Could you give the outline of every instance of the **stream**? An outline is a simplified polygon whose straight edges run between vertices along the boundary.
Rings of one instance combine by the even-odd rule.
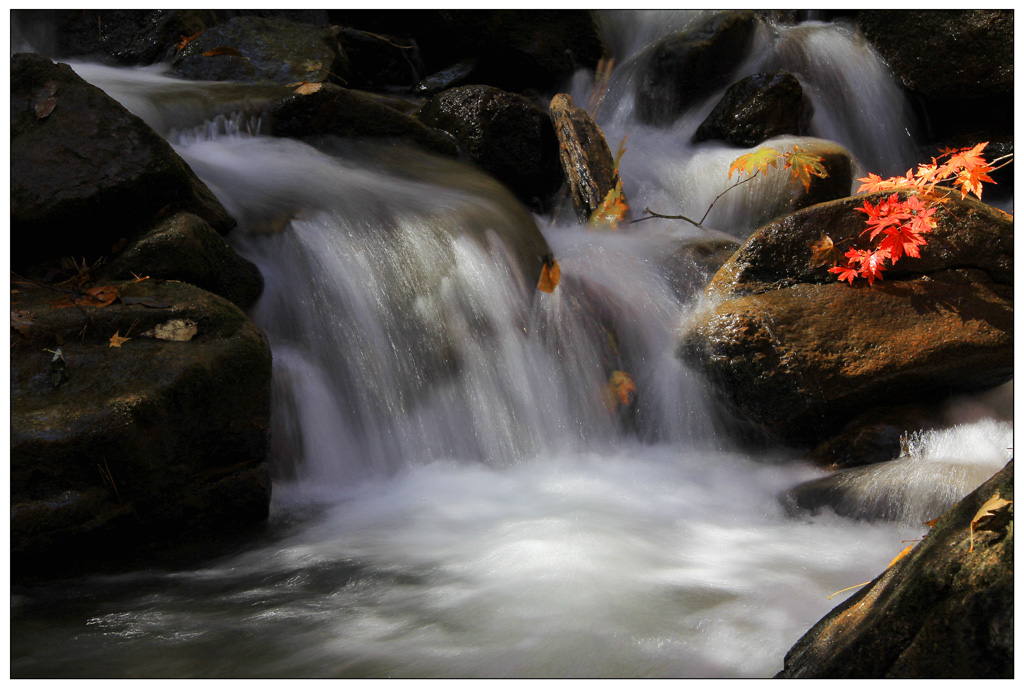
[[[326,139],[316,144],[263,135],[259,119],[208,115],[209,105],[240,97],[231,86],[175,80],[164,67],[120,68],[72,62],[72,67],[162,133],[240,223],[228,241],[265,276],[265,293],[249,314],[267,335],[274,354],[272,430],[273,501],[266,531],[243,546],[201,564],[83,578],[11,590],[11,677],[769,677],[781,670],[784,655],[803,633],[852,592],[830,594],[876,577],[909,542],[924,535],[922,514],[951,505],[1004,466],[1012,443],[1012,383],[991,393],[949,402],[950,429],[922,433],[868,490],[896,491],[905,507],[896,520],[857,521],[829,512],[789,515],[778,496],[798,484],[827,474],[790,451],[740,449],[715,422],[709,390],[674,355],[677,330],[700,301],[704,281],[673,272],[664,258],[705,234],[686,223],[657,219],[614,232],[592,231],[557,217],[531,215],[507,190],[469,166],[387,143]],[[806,21],[796,26],[763,24],[747,72],[784,68],[799,76],[813,105],[812,135],[845,145],[864,170],[895,175],[917,162],[909,107],[885,66],[850,26]],[[725,172],[741,151],[717,142],[690,144],[690,136],[721,96],[718,91],[665,129],[640,125],[634,117],[632,85],[641,48],[696,19],[695,13],[636,12],[605,22],[609,42],[621,56],[597,119],[613,151],[629,135],[620,171],[631,206],[699,217],[728,183]],[[723,198],[707,218],[713,236],[745,237],[776,189],[767,182]],[[562,269],[562,284],[550,295],[525,282],[516,260],[519,239],[531,222],[541,229]],[[638,389],[636,413],[626,420],[606,404],[608,332],[594,325],[593,307],[615,325],[617,358]],[[591,74],[579,73],[565,88],[579,105],[588,101]]]

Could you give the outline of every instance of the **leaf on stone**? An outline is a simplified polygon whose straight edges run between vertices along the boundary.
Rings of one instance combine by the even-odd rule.
[[[985,502],[975,515],[970,524],[970,545],[969,552],[973,552],[973,532],[975,527],[991,519],[1010,506],[1013,502],[1000,497],[998,492]]]
[[[609,410],[613,410],[618,406],[628,406],[636,396],[637,389],[630,375],[623,371],[616,370],[611,373],[605,387],[605,401]]]
[[[120,348],[123,343],[131,339],[130,337],[120,337],[119,330],[112,335],[109,341],[110,342],[109,347]]]
[[[55,96],[57,90],[57,86],[52,80],[48,80],[44,85],[37,93],[34,100],[33,106],[36,118],[44,118],[51,114],[57,103]]]
[[[900,552],[889,564],[886,569],[890,568],[897,562],[908,554],[909,554],[913,547],[913,545],[908,545],[905,549]]]
[[[189,341],[196,335],[198,331],[196,322],[189,319],[172,319],[140,334],[141,337],[150,337],[167,341]]]
[[[202,30],[190,36],[182,36],[180,40],[175,44],[176,48],[176,52],[179,52],[187,46],[191,42],[200,36]]]
[[[26,311],[12,310],[11,313],[11,327],[24,336],[29,336],[31,327],[34,322]]]
[[[293,91],[297,94],[302,95],[307,95],[318,92],[323,87],[323,83],[319,82],[312,83],[308,82],[303,82]]]
[[[616,184],[608,193],[596,210],[592,213],[589,223],[591,227],[600,228],[617,229],[619,225],[625,218],[629,209],[622,187],[621,179],[617,179]]]
[[[249,59],[236,49],[229,46],[220,46],[201,53],[202,56],[230,56],[239,57],[243,59]]]
[[[777,168],[777,161],[780,156],[778,151],[769,147],[763,147],[755,151],[741,156],[734,160],[729,170],[728,176],[730,179],[734,171],[740,174],[752,174],[756,171],[766,174],[769,165]]]
[[[812,253],[809,265],[812,268],[836,263],[838,259],[838,252],[831,238],[824,234],[821,237],[818,241],[807,244]]]
[[[323,69],[323,65],[321,61],[306,60],[302,65],[303,69],[308,72],[314,72],[319,71]]]
[[[549,258],[544,263],[537,287],[541,291],[548,293],[552,293],[557,286],[560,280],[560,269],[557,262],[553,258]]]
[[[829,176],[823,165],[824,158],[811,154],[796,145],[793,150],[784,156],[786,160],[784,167],[790,169],[794,181],[800,181],[808,191],[811,181],[811,176],[822,178]]]
[[[52,309],[74,307],[73,306],[102,308],[111,304],[119,297],[117,286],[106,285],[91,288],[79,293],[75,293],[48,301]]]

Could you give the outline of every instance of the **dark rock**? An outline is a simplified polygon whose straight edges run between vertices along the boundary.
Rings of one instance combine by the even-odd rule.
[[[848,423],[836,434],[805,455],[804,460],[829,468],[848,468],[891,460],[899,457],[903,444],[902,439],[911,433],[937,428],[941,425],[938,409],[929,409],[919,404],[899,407],[887,407],[869,410]]]
[[[12,295],[12,313],[19,314],[18,327],[12,330],[11,367],[11,444],[12,570],[16,576],[48,571],[50,576],[90,567],[172,537],[191,537],[215,530],[231,531],[267,518],[271,486],[267,467],[271,356],[266,339],[236,306],[223,299],[183,283],[149,280],[118,285],[122,302],[103,307],[52,307],[53,290],[22,285]],[[189,341],[169,341],[141,336],[147,331],[174,318],[197,322],[197,333]],[[67,370],[62,383],[54,387],[51,373],[52,355],[43,349],[60,351]],[[131,337],[119,347],[111,346],[111,336]]]
[[[345,27],[337,30],[337,37],[349,61],[350,67],[346,85],[354,89],[402,89],[407,90],[417,82],[421,69],[418,64],[418,51],[416,46],[403,43],[401,38],[380,35]]]
[[[227,299],[242,309],[248,309],[258,298],[262,289],[262,278],[255,265],[241,257],[204,221],[197,216],[186,213],[179,213],[159,221],[132,242],[103,269],[100,279],[113,281],[133,279],[133,275],[186,282]]]
[[[36,49],[53,57],[102,59],[125,65],[146,65],[172,58],[182,38],[193,36],[218,23],[220,18],[214,10],[135,10],[115,9],[65,10],[20,10],[12,13],[12,26]]]
[[[778,71],[753,74],[732,85],[694,134],[693,141],[697,142],[714,139],[719,139],[736,146],[747,147],[755,146],[772,137],[788,134],[793,135],[804,135],[807,129],[803,90],[797,78],[788,72]]]
[[[318,27],[282,19],[245,16],[235,18],[206,30],[179,52],[172,63],[174,72],[184,78],[211,81],[232,81],[246,83],[274,83],[284,85],[304,82],[317,83],[329,81],[345,82],[349,75],[348,59],[340,45],[335,30],[329,27]]]
[[[727,83],[732,73],[745,58],[758,20],[754,11],[725,11],[712,17],[698,27],[672,35],[662,40],[649,52],[637,83],[636,100],[637,116],[641,122],[653,125],[668,125],[696,101],[709,95],[716,89]]]
[[[389,138],[406,140],[429,150],[446,155],[456,155],[457,147],[454,141],[412,117],[380,103],[368,96],[330,84],[326,84],[316,92],[305,95],[296,94],[288,97],[270,108],[267,114],[271,135],[296,138],[324,134],[357,138]]]
[[[695,313],[682,337],[679,355],[706,375],[723,400],[739,417],[751,420],[770,435],[795,445],[819,442],[859,414],[873,407],[940,400],[953,393],[996,386],[1013,377],[1012,217],[972,200],[952,200],[935,212],[938,222],[920,259],[904,259],[886,273],[884,282],[852,285],[838,283],[825,265],[811,266],[809,245],[826,233],[840,247],[858,239],[864,222],[855,209],[866,201],[879,202],[881,195],[851,197],[798,211],[757,231],[718,272],[707,289],[708,307]]]
[[[558,154],[558,141],[548,115],[524,97],[487,86],[466,86],[447,90],[433,97],[417,112],[417,117],[428,126],[450,133],[465,150],[475,165],[507,185],[525,204],[538,211],[543,211],[562,184],[562,174]]]
[[[819,621],[787,654],[779,678],[1012,678],[1014,673],[1013,650],[1013,505],[974,527],[972,552],[971,524],[986,501],[997,494],[1003,499],[1013,500],[1013,461],[1005,468],[945,513],[913,550]]]
[[[382,12],[367,10],[330,10],[329,15],[334,23],[386,35],[407,38],[419,46],[425,74],[432,74],[468,58],[479,59],[473,82],[520,93],[527,90],[548,91],[558,86],[581,67],[593,68],[606,51],[592,11],[586,10],[562,10],[552,11],[529,9],[525,10],[420,10],[397,12]]]
[[[619,181],[615,163],[603,134],[598,126],[586,111],[575,106],[571,97],[566,94],[558,94],[552,99],[550,109],[551,117],[559,144],[560,161],[578,219],[585,223]]]
[[[19,54],[12,57],[11,86],[11,236],[12,264],[15,269],[63,256],[94,257],[105,255],[121,238],[134,238],[161,210],[188,211],[202,218],[220,233],[226,233],[236,224],[208,189],[163,138],[102,91],[80,79],[67,65],[55,64],[37,55]]]
[[[861,10],[857,21],[865,36],[884,58],[909,91],[921,99],[927,124],[934,140],[971,133],[975,143],[996,138],[1013,139],[1014,60],[1014,14],[1012,9],[997,10]]]
[[[712,277],[740,246],[740,242],[730,237],[716,237],[705,239],[697,239],[681,242],[681,245],[667,256],[662,267],[669,280],[676,295],[683,301],[688,301],[700,293]]]

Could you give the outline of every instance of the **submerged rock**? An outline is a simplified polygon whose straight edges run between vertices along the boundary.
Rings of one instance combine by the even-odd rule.
[[[854,210],[866,201],[879,202],[880,195],[853,197],[813,206],[760,228],[718,272],[706,291],[707,307],[696,311],[682,333],[679,355],[704,374],[733,413],[791,445],[818,442],[859,414],[873,407],[937,400],[959,391],[994,387],[1013,377],[1013,217],[975,201],[951,200],[934,214],[938,222],[920,259],[903,259],[873,285],[839,283],[824,265],[812,265],[810,245],[826,234],[840,247],[860,236],[864,219]]]
[[[698,142],[714,139],[719,139],[736,146],[746,147],[755,146],[772,137],[783,135],[804,135],[807,128],[803,90],[798,79],[788,72],[777,71],[753,74],[732,85],[694,134],[693,141]]]
[[[120,300],[104,307],[73,304],[47,288],[20,285],[12,294],[11,401],[11,550],[13,575],[61,575],[94,569],[125,556],[136,556],[167,540],[194,542],[213,532],[232,532],[267,518],[271,488],[267,466],[271,357],[266,339],[236,306],[223,299],[183,283],[149,280],[117,284]]]
[[[1001,507],[991,517],[979,518],[983,506],[994,496],[1013,501],[1013,461],[942,516],[921,542],[874,580],[829,613],[792,647],[777,678],[1013,678],[1013,504]]]
[[[698,26],[672,35],[660,41],[648,54],[636,88],[637,117],[642,123],[663,126],[671,123],[696,101],[709,95],[716,89],[726,84],[732,73],[746,57],[758,19],[752,10],[723,12],[710,18]]]
[[[543,212],[563,182],[557,150],[558,144],[549,116],[523,96],[487,86],[464,86],[443,91],[424,104],[417,114],[418,119],[429,126],[450,133],[466,151],[474,164],[507,185],[526,205]]]
[[[199,216],[223,235],[236,224],[202,181],[159,135],[141,120],[97,88],[85,82],[69,67],[32,54],[17,54],[11,60],[11,240],[12,264],[16,269],[63,256],[87,257],[91,261],[107,254],[119,240],[135,238],[160,212],[183,210]]]

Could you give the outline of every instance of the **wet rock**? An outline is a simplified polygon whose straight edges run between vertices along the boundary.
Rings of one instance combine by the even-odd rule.
[[[274,83],[284,85],[303,82],[318,83],[329,81],[343,82],[349,77],[349,64],[334,29],[295,22],[284,19],[246,16],[235,18],[206,30],[182,49],[172,63],[173,71],[182,78],[210,81],[230,81],[246,83]]]
[[[669,36],[658,43],[648,54],[637,82],[636,101],[638,119],[643,123],[663,126],[671,123],[696,101],[707,96],[725,84],[733,72],[745,58],[758,20],[754,11],[725,11],[712,17],[697,27]]]
[[[700,293],[712,277],[740,246],[740,242],[730,237],[717,236],[712,238],[687,240],[680,243],[677,249],[671,252],[664,261],[663,270],[667,276],[676,295],[683,301],[688,301]]]
[[[12,320],[11,377],[11,500],[12,570],[15,575],[63,575],[140,551],[171,538],[199,538],[204,532],[229,532],[267,518],[270,488],[267,466],[271,355],[265,338],[235,305],[185,283],[147,281],[119,284],[120,301],[104,307],[55,307],[53,290],[21,284],[12,293]],[[176,319],[195,322],[196,334],[183,342],[143,336],[160,325]],[[52,351],[59,351],[66,370],[59,385],[54,385]]]
[[[807,128],[803,90],[798,79],[788,72],[777,71],[753,74],[732,85],[692,137],[694,142],[716,139],[723,140],[733,145],[744,147],[756,146],[769,138],[782,135],[804,135]]]
[[[428,76],[416,84],[413,89],[414,94],[425,96],[431,96],[448,89],[467,84],[474,74],[476,67],[476,59],[466,59]]]
[[[91,261],[106,254],[122,238],[132,239],[162,211],[186,211],[201,217],[220,233],[226,233],[236,224],[208,189],[162,137],[103,92],[80,78],[65,64],[55,64],[35,54],[17,54],[11,60],[11,250],[14,269],[65,256],[86,257]]]
[[[695,313],[682,334],[679,355],[704,374],[732,412],[786,443],[807,445],[819,442],[858,415],[873,407],[936,401],[953,393],[994,387],[1012,378],[1013,358],[1012,217],[973,200],[953,200],[936,212],[938,222],[920,259],[904,259],[886,273],[885,281],[852,285],[837,282],[825,265],[811,266],[809,245],[826,233],[839,246],[857,240],[864,222],[854,208],[881,198],[877,195],[853,197],[813,206],[760,228],[720,270],[707,288],[707,306]]]
[[[945,513],[913,550],[819,621],[786,655],[780,678],[1013,678],[1013,505],[974,526],[972,551],[971,524],[984,503],[997,494],[1004,500],[1013,500],[1013,462]]]
[[[267,118],[271,134],[275,136],[297,138],[325,134],[351,138],[400,139],[414,143],[429,150],[446,155],[455,155],[458,148],[452,139],[425,125],[414,117],[404,114],[365,95],[330,84],[325,84],[317,92],[305,95],[295,94],[268,109]]]
[[[528,206],[542,212],[562,184],[562,173],[557,151],[558,143],[549,116],[523,96],[487,86],[466,86],[447,90],[433,97],[417,113],[418,119],[429,126],[451,134],[465,150],[475,165],[504,183]]]
[[[861,10],[856,21],[865,36],[879,52],[910,92],[921,100],[927,125],[936,140],[956,135],[971,135],[975,143],[995,138],[1011,140],[1013,135],[1013,114],[1014,18],[1012,9],[997,10]]]
[[[582,222],[586,223],[619,180],[613,157],[601,130],[586,111],[575,106],[571,96],[559,93],[551,100],[550,113],[559,145],[561,165],[577,217]]]
[[[871,409],[849,422],[835,435],[816,447],[803,458],[808,461],[829,468],[848,468],[892,460],[899,456],[904,444],[904,439],[912,433],[938,428],[942,425],[939,409],[934,406],[930,408],[922,405],[909,405],[905,406]]]
[[[133,275],[186,282],[227,299],[242,309],[247,309],[256,301],[262,290],[262,277],[255,265],[241,257],[203,219],[188,213],[178,213],[157,222],[122,251],[103,270],[101,279],[115,281],[132,279]]]

